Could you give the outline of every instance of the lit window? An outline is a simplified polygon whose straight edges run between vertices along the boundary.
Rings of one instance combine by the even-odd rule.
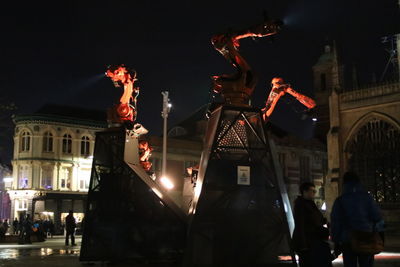
[[[88,136],[83,136],[81,140],[81,155],[85,156],[89,156],[90,154],[90,140]]]
[[[62,152],[65,153],[70,154],[72,151],[72,139],[71,135],[67,134],[64,134],[62,144]]]
[[[18,180],[19,182],[18,187],[19,189],[23,189],[28,188],[29,184],[28,173],[28,166],[23,167],[21,166],[19,170],[19,175]]]
[[[50,132],[46,132],[44,135],[43,140],[43,151],[46,152],[52,152],[53,150],[53,136]]]
[[[21,149],[19,149],[23,152],[31,150],[30,149],[30,133],[25,131],[24,131],[21,136]]]
[[[27,200],[23,199],[19,199],[17,202],[16,209],[19,210],[27,210]]]
[[[70,168],[62,168],[61,171],[60,188],[63,189],[70,189],[71,187],[71,173],[69,169]]]
[[[53,172],[53,168],[51,167],[43,167],[42,170],[41,184],[41,188],[48,189],[52,189]]]
[[[88,190],[89,186],[90,178],[90,169],[86,170],[82,170],[79,177],[79,190]]]

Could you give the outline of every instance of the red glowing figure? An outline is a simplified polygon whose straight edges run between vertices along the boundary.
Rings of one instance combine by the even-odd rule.
[[[134,83],[136,80],[136,72],[127,68],[124,64],[117,66],[109,66],[106,72],[106,76],[110,77],[116,87],[124,86],[124,92],[120,99],[120,104],[116,108],[117,113],[119,117],[122,121],[127,122],[133,125],[133,123],[136,119],[136,99],[139,93],[139,87],[134,87]]]
[[[290,87],[290,85],[285,83],[283,79],[277,77],[272,79],[271,84],[272,89],[271,89],[270,93],[266,102],[265,108],[262,109],[263,117],[264,121],[267,121],[274,109],[279,99],[286,93],[288,93],[297,99],[301,103],[309,109],[315,108],[316,104],[314,100],[304,95],[299,93]]]
[[[149,160],[151,153],[153,149],[146,140],[142,140],[140,141],[139,142],[139,159],[140,163],[145,171],[150,171],[152,164]]]
[[[265,19],[264,23],[238,31],[232,31],[224,34],[212,36],[211,41],[217,51],[221,53],[237,70],[237,73],[228,75],[224,74],[220,76],[213,76],[213,91],[221,94],[226,103],[237,105],[247,105],[256,85],[257,80],[255,75],[251,68],[244,58],[239,53],[239,40],[244,38],[253,37],[251,38],[269,36],[277,33],[280,29],[282,23],[277,21],[268,21]]]

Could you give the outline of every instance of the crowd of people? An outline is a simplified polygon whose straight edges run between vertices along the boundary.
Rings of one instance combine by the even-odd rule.
[[[33,220],[32,219],[29,213],[19,218],[16,218],[12,221],[10,226],[8,219],[0,220],[0,241],[4,241],[7,235],[18,236],[18,244],[32,244],[31,237],[36,236],[35,240],[39,241],[45,241],[48,237],[52,238],[55,233],[55,225],[53,220],[49,219],[41,220],[43,219]],[[74,235],[75,231],[77,225],[72,211],[70,211],[68,216],[66,216],[64,227],[66,231],[66,245],[68,245],[68,237],[71,237],[71,241],[72,245],[75,245]]]

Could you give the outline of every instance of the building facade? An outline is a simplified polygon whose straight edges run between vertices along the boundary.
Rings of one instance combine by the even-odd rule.
[[[398,206],[400,202],[400,86],[399,80],[380,82],[373,81],[372,76],[370,84],[360,86],[353,70],[352,81],[345,83],[343,77],[342,66],[335,50],[328,48],[318,61],[314,68],[315,89],[317,102],[325,107],[322,113],[325,124],[318,130],[327,136],[328,164],[328,171],[325,189],[328,213],[331,209],[334,201],[341,193],[342,183],[341,178],[346,171],[351,170],[359,174],[361,181],[364,186],[380,205],[383,211],[388,228],[400,226],[400,214]]]
[[[27,115],[18,115],[14,117],[15,126],[14,141],[14,153],[12,162],[13,170],[13,183],[8,191],[11,201],[11,219],[20,218],[29,213],[36,219],[49,219],[53,220],[57,231],[61,231],[64,218],[70,209],[74,210],[74,215],[79,223],[83,218],[87,192],[89,186],[95,138],[95,133],[107,127],[106,120],[101,120],[96,118],[92,119],[87,111],[74,108],[47,106],[36,113]]]

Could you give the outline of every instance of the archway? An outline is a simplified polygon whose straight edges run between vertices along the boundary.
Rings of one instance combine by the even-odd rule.
[[[368,120],[351,136],[346,145],[346,151],[348,154],[348,164],[349,168],[357,172],[366,188],[375,198],[379,203],[389,203],[400,202],[400,130],[392,123],[382,118],[374,116]]]

